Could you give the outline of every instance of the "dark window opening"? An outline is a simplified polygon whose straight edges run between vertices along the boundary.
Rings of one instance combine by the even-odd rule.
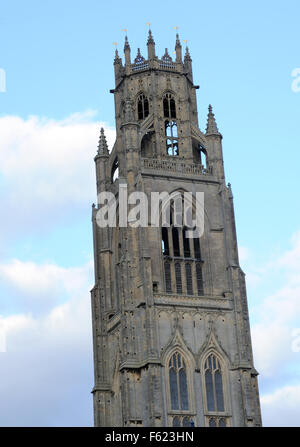
[[[175,257],[179,257],[180,255],[180,251],[179,238],[178,229],[175,227],[173,227],[172,230],[173,249],[173,254]]]
[[[202,268],[201,264],[197,263],[196,266],[196,271],[197,289],[198,295],[200,296],[204,295],[203,285],[203,281]]]
[[[181,294],[182,294],[182,282],[181,269],[181,265],[178,261],[175,265],[175,270],[176,288],[176,293]]]
[[[166,93],[163,100],[163,105],[164,117],[171,118],[176,118],[176,108],[175,101],[171,94],[170,93]]]
[[[172,121],[166,120],[165,123],[166,148],[166,150],[167,154],[173,156],[178,156],[179,155],[178,146],[178,133],[176,121]]]
[[[162,230],[162,251],[164,256],[169,256],[169,248],[168,233],[168,229],[165,227],[163,227]]]
[[[193,239],[194,241],[194,257],[197,259],[201,259],[201,255],[200,244],[199,238],[195,238]]]
[[[164,266],[165,274],[165,284],[166,292],[170,293],[172,292],[171,275],[170,264],[169,262],[165,262]]]
[[[149,102],[147,98],[144,94],[141,94],[138,98],[138,119],[140,120],[144,120],[149,114]]]
[[[207,169],[207,156],[205,151],[200,145],[200,150],[199,154],[200,160],[200,164],[204,167],[202,168]]]
[[[184,257],[189,257],[191,256],[190,247],[190,241],[188,237],[187,239],[186,232],[188,230],[184,229],[183,230],[183,241],[184,253]]]
[[[112,167],[111,178],[112,183],[113,183],[118,179],[119,175],[119,165],[118,158],[116,158],[114,162]]]
[[[191,264],[187,263],[185,264],[186,276],[186,280],[187,294],[189,295],[193,295],[193,290],[192,277],[192,273]]]

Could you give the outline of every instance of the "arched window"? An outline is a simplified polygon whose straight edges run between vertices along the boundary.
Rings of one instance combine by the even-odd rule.
[[[187,294],[189,295],[193,295],[193,291],[192,276],[192,270],[190,262],[185,264],[186,276],[186,280]]]
[[[224,400],[223,384],[222,373],[221,365],[218,358],[212,353],[207,357],[204,367],[205,383],[206,391],[207,411],[216,413],[225,411]]]
[[[149,103],[148,99],[144,94],[140,94],[138,98],[137,106],[138,112],[138,120],[144,120],[149,114]]]
[[[163,107],[164,117],[168,119],[165,122],[165,126],[166,148],[166,154],[173,156],[179,156],[178,147],[178,133],[176,119],[176,110],[175,101],[171,93],[166,93],[163,99]]]
[[[187,383],[187,379],[186,366],[185,361],[183,357],[179,352],[175,352],[172,356],[169,362],[169,378],[170,392],[171,410],[189,410],[189,403]]]
[[[165,126],[166,146],[166,150],[167,154],[173,156],[177,156],[179,155],[178,148],[178,137],[177,126],[176,121],[172,121],[166,120],[165,122]]]
[[[181,268],[181,264],[180,262],[176,262],[175,265],[175,270],[176,288],[176,293],[181,294],[182,294],[182,283]]]
[[[194,255],[196,259],[201,259],[201,257],[200,242],[199,238],[195,238],[193,239],[194,243]]]
[[[202,296],[204,293],[204,287],[202,267],[204,263],[201,256],[200,241],[199,237],[193,238],[189,238],[187,232],[191,230],[188,225],[191,220],[185,219],[185,213],[192,212],[190,206],[186,211],[184,203],[184,197],[182,193],[178,191],[171,194],[171,197],[162,214],[162,219],[163,225],[161,229],[161,250],[163,258],[163,262],[168,262],[168,272],[165,276],[165,291],[181,294]]]
[[[166,292],[171,293],[172,291],[171,274],[170,263],[166,261],[164,264],[165,282],[165,286]]]
[[[180,252],[179,237],[178,228],[174,227],[172,228],[172,232],[173,250],[173,254],[175,257],[179,257],[180,256]]]
[[[162,252],[164,256],[169,256],[169,246],[168,235],[168,231],[166,227],[162,227]]]
[[[202,266],[200,263],[196,263],[196,273],[197,291],[199,296],[200,296],[204,295],[203,280],[202,270]]]
[[[184,257],[186,257],[186,258],[191,256],[190,247],[190,240],[186,235],[187,229],[185,228],[183,228],[183,243],[184,253]]]
[[[118,158],[116,158],[113,164],[111,174],[111,180],[113,184],[118,178],[119,176],[119,165]]]
[[[171,93],[166,93],[164,96],[163,101],[163,105],[164,117],[169,118],[176,118],[176,110],[175,101]]]
[[[200,163],[206,171],[207,167],[207,156],[206,152],[202,146],[199,147],[200,150],[199,155],[200,159]]]

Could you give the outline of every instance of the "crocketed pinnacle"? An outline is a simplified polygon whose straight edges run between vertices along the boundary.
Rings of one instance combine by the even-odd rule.
[[[149,29],[147,44],[147,45],[151,44],[155,44],[152,34],[151,30]]]
[[[187,61],[191,61],[191,58],[188,47],[186,46],[184,61],[186,62]]]
[[[175,50],[180,47],[181,49],[181,43],[180,42],[179,35],[177,32],[176,37],[176,41]]]
[[[218,129],[215,118],[214,114],[212,111],[212,107],[213,106],[209,105],[208,110],[209,110],[207,120],[206,135],[221,135]]]
[[[125,50],[130,50],[130,46],[129,44],[127,35],[125,35],[125,39],[124,50],[125,53]]]
[[[108,147],[103,127],[102,127],[100,131],[100,134],[98,146],[98,155],[107,155],[109,154]]]
[[[116,64],[121,62],[121,58],[119,56],[117,48],[115,51],[115,56],[114,63]]]

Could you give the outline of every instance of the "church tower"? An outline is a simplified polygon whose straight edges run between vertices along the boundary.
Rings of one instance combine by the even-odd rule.
[[[208,108],[206,132],[199,130],[196,96],[197,85],[193,83],[192,60],[187,47],[183,58],[178,33],[176,38],[174,59],[170,56],[167,49],[160,59],[156,54],[154,40],[150,29],[147,44],[147,58],[143,57],[139,48],[133,60],[127,36],[125,36],[124,63],[116,51],[114,62],[115,87],[112,91],[115,103],[116,141],[110,152],[102,128],[95,160],[98,201],[92,212],[94,245],[95,285],[91,292],[95,382],[93,390],[95,426],[149,426],[153,427],[180,426],[210,427],[233,426],[261,426],[261,420],[257,376],[253,361],[246,293],[245,276],[239,264],[232,191],[230,185],[225,183],[222,149],[222,136],[218,129],[212,108]],[[143,195],[150,199],[152,192],[174,194],[182,198],[186,192],[192,193],[191,213],[194,213],[196,193],[204,193],[203,232],[199,237],[188,237],[188,228],[177,224],[178,212],[176,201],[170,201],[168,225],[152,226],[150,210],[140,208],[139,219],[129,213],[133,206],[128,199],[133,192],[137,198]],[[99,226],[99,213],[103,206],[101,193],[109,193],[116,198],[116,225]],[[128,206],[128,224],[120,220],[120,207]],[[141,224],[143,211],[147,220]]]

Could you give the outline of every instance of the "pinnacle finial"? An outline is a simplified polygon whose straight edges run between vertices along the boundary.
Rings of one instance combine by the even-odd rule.
[[[190,55],[188,46],[186,46],[185,55],[184,60],[187,61],[191,61],[191,57]]]
[[[206,129],[206,135],[221,135],[218,129],[213,111],[211,104],[210,104],[208,108],[207,126]]]
[[[101,127],[99,140],[98,147],[98,155],[107,155],[109,154],[108,147],[106,139],[104,132],[104,128],[102,127]]]
[[[147,45],[151,44],[155,44],[152,33],[150,28],[149,26],[148,37]]]
[[[176,62],[178,63],[182,63],[182,47],[179,39],[179,35],[180,34],[176,33],[176,42],[175,46]]]
[[[121,62],[121,58],[119,56],[118,50],[116,47],[115,54],[114,63],[116,64]]]
[[[126,33],[125,38],[124,51],[125,53],[125,50],[129,49],[130,51],[130,46],[128,41],[128,37]]]

